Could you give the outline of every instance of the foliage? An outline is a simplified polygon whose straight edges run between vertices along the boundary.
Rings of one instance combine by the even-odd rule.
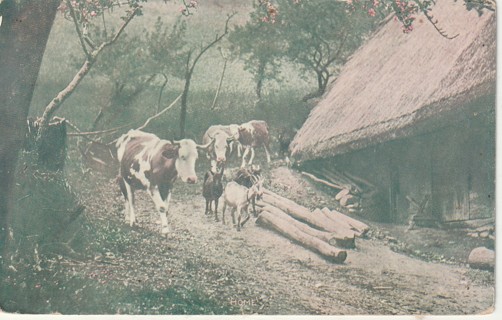
[[[256,93],[259,99],[261,99],[262,89],[265,81],[275,80],[280,82],[280,70],[282,58],[284,54],[284,49],[286,44],[280,36],[280,30],[273,25],[258,22],[259,18],[258,10],[259,6],[253,5],[255,10],[250,15],[250,21],[243,26],[237,26],[232,32],[229,37],[234,53],[238,54],[240,58],[244,60],[244,69],[252,74],[256,85]]]
[[[254,9],[247,24],[241,27],[237,27],[230,38],[239,49],[239,53],[245,60],[246,67],[254,76],[257,86],[257,92],[259,97],[260,87],[264,80],[279,79],[278,74],[280,62],[287,61],[297,64],[300,68],[300,77],[307,78],[314,75],[318,85],[317,91],[305,97],[312,98],[320,95],[324,92],[331,77],[335,74],[351,52],[360,44],[364,37],[374,25],[373,21],[359,11],[349,12],[348,7],[345,3],[324,0],[308,1],[277,0],[274,4],[262,1],[255,3]]]
[[[346,3],[350,5],[354,11],[366,12],[371,17],[379,16],[383,18],[392,13],[397,21],[401,22],[403,32],[407,33],[413,31],[413,24],[418,14],[423,13],[442,35],[447,37],[437,26],[437,22],[429,13],[437,2],[434,0],[346,0]],[[261,13],[261,21],[275,23],[279,15],[279,10],[276,1],[266,0],[259,0]],[[467,10],[475,10],[481,15],[484,9],[494,11],[496,7],[496,0],[463,0]],[[308,0],[288,0],[288,2],[294,4],[311,3],[314,1]]]
[[[145,41],[149,50],[149,57],[160,72],[166,73],[180,79],[184,78],[185,70],[186,56],[190,50],[186,32],[187,30],[187,20],[178,18],[173,26],[166,25],[162,18],[158,17],[156,21],[152,32],[147,32]]]

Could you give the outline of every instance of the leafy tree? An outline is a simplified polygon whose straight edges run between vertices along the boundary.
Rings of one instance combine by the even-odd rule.
[[[8,230],[8,215],[11,210],[11,195],[13,187],[14,175],[18,152],[23,144],[26,127],[26,120],[35,84],[39,71],[46,44],[55,16],[59,0],[44,1],[30,0],[21,1],[5,0],[1,2],[0,11],[1,22],[0,29],[0,95],[2,99],[0,106],[0,157],[0,175],[2,179],[0,186],[0,255],[5,256],[3,252]],[[1,257],[0,263],[4,261]]]
[[[165,72],[184,80],[183,91],[181,97],[180,126],[179,138],[185,138],[186,120],[188,105],[188,98],[194,70],[201,57],[211,48],[223,39],[228,33],[228,25],[230,20],[235,14],[228,15],[225,22],[224,29],[222,34],[217,34],[213,40],[205,44],[201,44],[197,49],[196,45],[189,42],[185,34],[186,30],[186,21],[178,21],[173,28],[165,27],[160,19],[156,22],[155,31],[149,37],[147,41],[150,46],[151,56],[154,61],[156,61],[159,68],[164,68]]]
[[[2,99],[0,106],[0,162],[0,174],[2,178],[0,185],[0,255],[2,255],[8,228],[8,216],[11,211],[11,197],[15,168],[19,150],[23,144],[26,130],[26,120],[47,41],[54,19],[58,9],[74,20],[76,30],[85,55],[85,61],[76,75],[62,91],[47,105],[42,120],[42,124],[46,125],[52,116],[75,89],[83,78],[87,74],[101,52],[115,42],[132,18],[140,14],[140,3],[147,0],[129,0],[126,13],[122,25],[114,35],[105,42],[98,44],[93,42],[91,38],[85,32],[91,20],[121,4],[123,9],[125,4],[114,0],[81,0],[65,1],[62,5],[61,0],[1,0],[0,5],[0,93]]]
[[[252,74],[256,85],[255,91],[259,100],[261,100],[263,87],[266,81],[275,80],[279,81],[281,63],[286,44],[280,36],[280,30],[274,25],[263,23],[261,15],[259,14],[258,5],[254,3],[255,10],[250,14],[250,20],[243,26],[237,26],[229,36],[229,40],[233,47],[235,53],[237,53],[244,62],[244,68]]]
[[[273,6],[270,2],[260,1],[256,3],[249,22],[242,27],[237,27],[230,38],[237,47],[245,62],[245,66],[254,76],[257,86],[256,91],[259,98],[261,97],[261,90],[264,80],[278,79],[280,63],[287,60],[299,66],[300,76],[304,78],[314,76],[317,82],[317,90],[305,96],[304,100],[319,96],[324,93],[331,78],[345,61],[348,56],[361,42],[365,34],[371,29],[373,20],[366,15],[359,12],[349,13],[347,5],[336,1],[325,0],[305,1],[277,0]]]
[[[141,2],[145,2],[147,0],[128,0],[126,10],[121,18],[123,21],[117,31],[110,36],[97,38],[93,39],[88,31],[97,17],[112,9],[117,6],[121,6],[121,3],[114,0],[82,0],[78,1],[74,0],[65,0],[58,9],[72,19],[83,51],[86,57],[79,70],[65,88],[58,93],[49,103],[45,108],[44,112],[40,120],[40,125],[41,129],[40,136],[43,136],[44,131],[53,115],[61,106],[65,100],[69,97],[95,64],[104,49],[114,44],[134,17],[142,14]]]
[[[108,102],[101,106],[100,110],[93,122],[91,131],[104,129],[125,116],[130,116],[129,110],[138,97],[148,88],[156,77],[157,73],[153,68],[149,58],[144,37],[140,35],[129,36],[128,34],[124,34],[116,43],[116,44],[103,53],[93,69],[92,76],[96,78],[106,78],[107,82],[113,84]],[[104,34],[101,28],[96,31]]]
[[[280,26],[282,36],[288,45],[285,53],[288,58],[299,65],[304,74],[314,74],[317,82],[317,91],[304,96],[304,100],[320,96],[324,93],[331,78],[337,73],[348,57],[361,43],[365,36],[373,27],[372,20],[359,12],[348,13],[346,4],[328,0],[293,2],[289,0],[282,0],[279,7],[282,13],[279,17],[276,24]]]
[[[438,27],[438,21],[429,13],[436,3],[436,0],[346,0],[345,2],[355,10],[362,12],[367,12],[368,15],[373,17],[378,16],[382,18],[390,14],[394,15],[397,20],[401,22],[403,32],[407,33],[413,31],[413,24],[418,14],[423,14],[442,36],[447,38],[451,38]],[[273,0],[257,0],[261,8],[261,12],[263,21],[275,23],[278,16],[278,10],[277,6]],[[486,10],[495,11],[496,5],[496,0],[463,0],[467,10],[475,10],[481,15]],[[290,3],[299,4],[313,2],[310,0],[289,0]],[[458,0],[449,0],[453,2]]]

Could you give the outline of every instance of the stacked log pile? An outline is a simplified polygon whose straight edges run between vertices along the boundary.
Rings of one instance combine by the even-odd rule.
[[[374,198],[377,192],[377,188],[373,184],[366,180],[346,172],[341,172],[333,168],[320,167],[312,171],[313,173],[302,172],[303,175],[318,183],[325,185],[335,190],[336,192],[335,200],[339,202],[341,208],[348,213],[359,213],[370,210],[373,206]]]
[[[257,224],[266,228],[271,229],[313,251],[335,263],[342,263],[347,258],[347,251],[342,249],[348,249],[355,248],[355,238],[363,236],[369,229],[367,225],[363,223],[336,211],[329,210],[328,208],[318,209],[311,211],[307,208],[298,204],[291,200],[283,197],[269,190],[265,190],[262,199],[256,202],[257,210],[260,214],[257,220]]]
[[[472,237],[475,238],[488,238],[494,240],[495,240],[495,234],[494,236],[495,230],[495,226],[493,225],[485,225],[469,231],[467,234]]]

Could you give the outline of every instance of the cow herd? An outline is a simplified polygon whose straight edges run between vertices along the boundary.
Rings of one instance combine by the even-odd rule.
[[[270,162],[269,137],[268,125],[265,121],[253,120],[240,125],[217,125],[209,127],[203,137],[201,145],[190,139],[175,140],[171,141],[158,138],[156,135],[138,130],[131,130],[119,138],[116,142],[117,158],[120,164],[118,183],[125,200],[125,219],[132,227],[136,222],[134,206],[134,195],[136,190],[145,190],[153,201],[160,216],[162,234],[168,234],[170,230],[168,220],[169,204],[174,183],[178,176],[185,183],[194,184],[198,181],[195,169],[195,165],[198,158],[198,150],[204,151],[211,164],[204,177],[202,194],[206,200],[206,215],[214,213],[215,220],[218,221],[218,207],[219,199],[223,197],[222,223],[225,223],[225,212],[227,208],[231,211],[233,223],[239,231],[249,218],[249,214],[243,219],[250,203],[252,204],[255,216],[254,201],[261,196],[263,180],[260,176],[260,169],[252,164],[255,154],[255,148],[264,147],[268,163]],[[223,173],[230,157],[235,153],[242,158],[241,167],[232,181],[223,186]],[[246,159],[250,153],[250,159]]]

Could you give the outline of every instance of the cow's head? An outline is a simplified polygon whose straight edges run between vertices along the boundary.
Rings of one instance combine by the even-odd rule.
[[[193,140],[189,139],[183,139],[178,141],[174,141],[173,144],[178,147],[178,157],[176,158],[175,165],[178,175],[182,181],[188,183],[192,184],[197,182],[197,177],[195,171],[195,164],[198,157],[197,149],[207,149],[213,141],[205,145],[200,145],[196,144]]]
[[[222,131],[218,131],[213,137],[214,143],[213,148],[215,156],[216,162],[220,165],[224,165],[226,161],[226,158],[229,153],[229,142],[233,141],[233,139],[227,135],[227,134]]]
[[[232,140],[236,140],[235,141],[239,140],[239,125],[235,124],[228,125],[230,133]]]

